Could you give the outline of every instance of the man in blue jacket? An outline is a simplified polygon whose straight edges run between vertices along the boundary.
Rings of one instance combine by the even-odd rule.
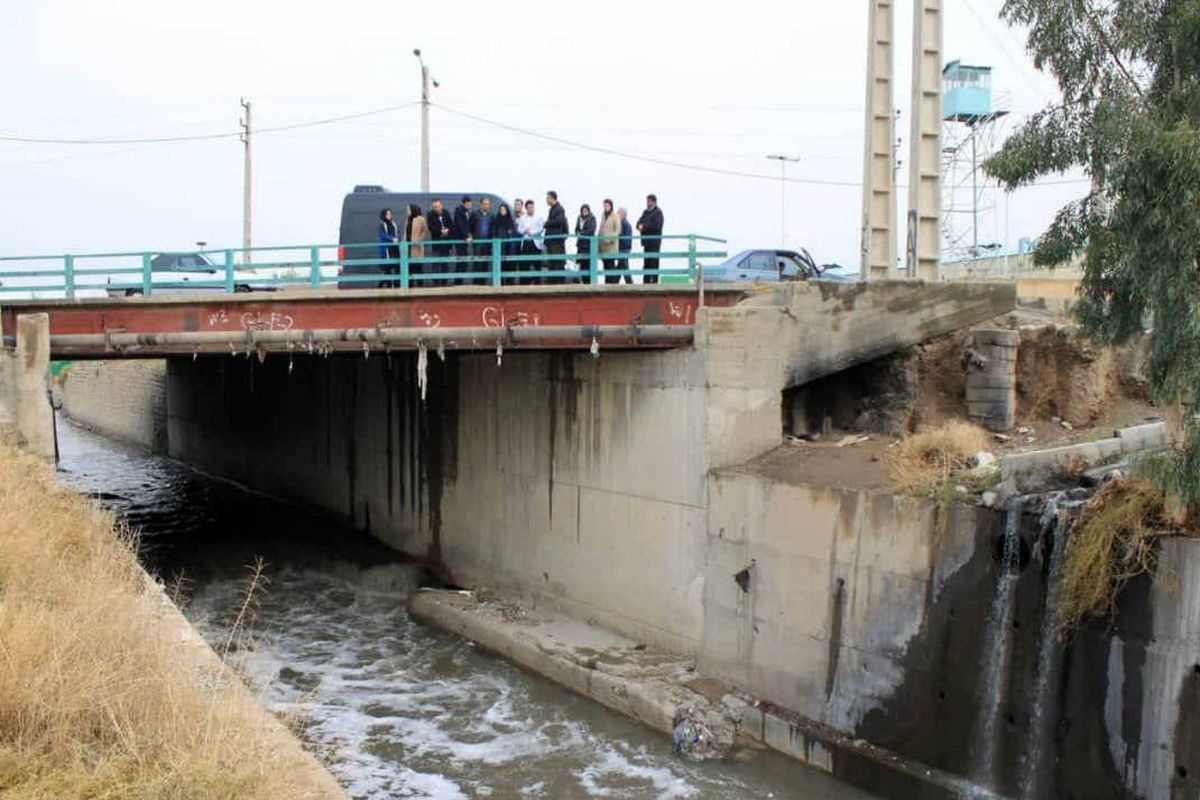
[[[459,205],[454,211],[451,238],[455,240],[454,249],[457,259],[454,272],[462,273],[470,272],[472,267],[470,260],[472,233],[472,199],[468,196],[463,196]],[[457,285],[469,283],[466,279],[460,279],[453,282]]]
[[[629,270],[629,254],[632,250],[633,236],[633,231],[631,223],[627,220],[627,211],[625,207],[621,207],[618,211],[620,222],[619,251],[622,255],[620,257],[621,270]],[[625,275],[621,277],[625,283],[632,284],[632,276]]]

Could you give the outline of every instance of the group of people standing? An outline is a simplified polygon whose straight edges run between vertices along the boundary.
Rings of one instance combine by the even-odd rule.
[[[553,190],[546,194],[547,217],[538,216],[535,201],[516,199],[511,207],[503,202],[493,211],[490,197],[482,196],[477,209],[471,197],[464,196],[452,213],[444,209],[440,199],[433,200],[428,214],[415,204],[409,205],[402,230],[389,207],[381,211],[379,227],[380,259],[399,260],[400,246],[408,246],[410,261],[428,257],[442,259],[434,263],[412,263],[412,286],[427,282],[415,276],[442,273],[490,273],[493,240],[501,240],[502,271],[527,274],[503,278],[504,283],[534,284],[566,281],[566,243],[571,233],[565,209]],[[614,208],[613,201],[605,198],[599,218],[587,204],[582,205],[574,226],[576,272],[575,282],[588,282],[593,248],[602,263],[605,283],[633,282],[632,276],[616,274],[629,269],[634,233],[624,208]],[[654,193],[647,196],[647,204],[636,225],[644,254],[659,253],[662,245],[663,215]],[[658,283],[659,258],[645,255],[642,262],[644,284]],[[485,277],[467,277],[444,280],[444,284],[488,284]],[[384,273],[396,273],[398,267],[385,266]],[[554,273],[546,276],[530,276],[528,273]],[[548,258],[520,258],[544,255]]]

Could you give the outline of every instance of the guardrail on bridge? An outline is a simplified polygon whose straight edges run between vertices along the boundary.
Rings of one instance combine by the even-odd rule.
[[[86,292],[150,296],[155,293],[271,291],[289,287],[388,288],[416,288],[465,284],[492,285],[579,283],[598,285],[641,278],[642,282],[685,283],[704,282],[699,259],[725,259],[724,240],[695,234],[637,238],[643,245],[655,241],[662,250],[600,253],[600,245],[617,240],[614,236],[542,236],[542,248],[571,240],[586,245],[575,252],[555,252],[529,247],[530,239],[448,240],[420,242],[298,245],[266,247],[0,257],[0,298],[17,294],[40,299],[74,298]],[[156,266],[165,255],[175,266]]]

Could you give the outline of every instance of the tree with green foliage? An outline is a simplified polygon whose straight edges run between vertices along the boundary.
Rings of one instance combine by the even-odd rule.
[[[1121,344],[1151,329],[1148,376],[1153,399],[1163,406],[1185,408],[1180,443],[1157,476],[1161,487],[1189,508],[1200,504],[1200,305],[1200,0],[1005,0],[1001,17],[1028,30],[1028,48],[1037,67],[1051,73],[1061,90],[1062,100],[1032,116],[984,166],[1009,191],[1051,174],[1081,168],[1092,181],[1088,195],[1062,208],[1035,248],[1035,264],[1046,266],[1062,263],[1082,251],[1084,263],[1077,317],[1084,331],[1104,343]]]

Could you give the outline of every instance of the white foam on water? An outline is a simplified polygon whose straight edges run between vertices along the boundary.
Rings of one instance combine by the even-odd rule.
[[[672,800],[699,796],[698,790],[685,778],[666,766],[653,766],[635,763],[611,745],[601,745],[596,752],[596,759],[577,773],[581,786],[593,797],[641,798],[653,797],[657,800]]]

